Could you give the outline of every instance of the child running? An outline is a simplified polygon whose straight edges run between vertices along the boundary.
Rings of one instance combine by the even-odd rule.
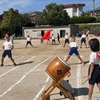
[[[13,58],[12,57],[12,53],[11,52],[14,47],[11,41],[10,40],[9,36],[7,34],[5,37],[6,41],[3,43],[3,47],[1,47],[5,50],[4,51],[2,55],[1,62],[1,68],[3,65],[4,59],[6,56],[7,54],[8,56],[13,63],[15,67],[16,65],[16,64]]]
[[[88,100],[92,100],[93,89],[95,84],[96,83],[100,93],[100,51],[99,47],[100,49],[100,44],[98,39],[94,38],[90,40],[89,39],[89,43],[91,51],[92,51],[90,55],[89,62],[89,69],[88,74],[89,84],[88,99]]]
[[[75,37],[73,35],[71,38],[71,41],[69,45],[70,50],[68,55],[64,60],[67,62],[70,57],[71,57],[73,53],[77,56],[82,63],[83,67],[85,64],[79,54],[79,53],[77,49],[78,49],[78,44],[75,40]]]

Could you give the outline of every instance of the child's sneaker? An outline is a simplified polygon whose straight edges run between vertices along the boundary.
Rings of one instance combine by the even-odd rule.
[[[85,64],[86,63],[82,62],[82,66],[85,66]]]
[[[3,64],[1,64],[0,67],[3,67]]]
[[[15,64],[14,62],[14,66],[17,66],[16,62]]]

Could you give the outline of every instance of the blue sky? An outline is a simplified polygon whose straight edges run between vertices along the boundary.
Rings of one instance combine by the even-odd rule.
[[[93,8],[93,0],[0,0],[0,14],[1,14],[5,11],[7,11],[11,8],[17,9],[20,13],[24,13],[34,11],[41,11],[46,8],[45,7],[45,6],[51,3],[62,4],[71,4],[76,3],[74,4],[78,3],[82,3],[87,5],[85,6],[84,6],[83,10],[85,11],[94,9]],[[95,8],[98,7],[100,7],[100,0],[95,0]]]

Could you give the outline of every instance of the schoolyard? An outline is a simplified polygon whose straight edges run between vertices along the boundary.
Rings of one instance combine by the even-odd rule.
[[[64,42],[64,38],[62,38],[60,39],[61,43],[58,43],[56,40],[57,44],[52,46],[51,41],[47,43],[46,39],[43,44],[40,43],[40,39],[32,39],[33,49],[29,44],[27,48],[25,48],[26,40],[22,39],[18,40],[14,40],[14,47],[15,47],[12,51],[13,57],[17,65],[15,68],[10,60],[6,57],[4,61],[4,66],[2,67],[0,67],[0,100],[41,100],[41,95],[44,90],[51,84],[53,79],[48,75],[45,71],[48,65],[54,58],[59,57],[63,59],[68,53],[69,49],[68,48],[68,44],[66,44],[66,47],[63,47]],[[83,85],[82,82],[83,82],[87,79],[86,78],[82,78],[87,75],[88,71],[88,67],[89,65],[87,62],[85,66],[83,66],[81,65],[79,60],[75,55],[71,55],[73,56],[68,60],[67,64],[69,64],[71,68],[70,73],[71,71],[71,76],[68,78],[71,85],[74,89],[75,90],[74,97],[75,95],[75,100],[85,100],[87,99],[88,87],[88,82],[85,82]],[[78,48],[80,54],[82,58],[86,63],[87,61],[88,63],[90,51],[91,52],[89,47],[87,48],[85,48],[84,43],[82,48]],[[69,98],[64,98],[64,96],[60,96],[59,94],[59,90],[60,89],[56,88],[51,92],[50,96],[50,100],[69,100]],[[93,95],[93,99],[91,100],[97,100],[97,98],[100,98],[100,94],[96,85],[95,86]],[[2,56],[2,51],[3,53],[2,46],[4,40],[0,40],[0,56]],[[80,38],[76,38],[76,40],[80,46]],[[100,37],[95,37],[98,38],[100,41]]]

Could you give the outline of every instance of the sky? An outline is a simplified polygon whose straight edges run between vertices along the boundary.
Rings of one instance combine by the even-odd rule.
[[[7,11],[11,8],[15,9],[19,11],[19,13],[24,13],[36,11],[43,11],[44,8],[45,10],[46,5],[51,4],[49,3],[64,4],[74,4],[81,3],[86,5],[83,7],[83,10],[84,12],[88,10],[93,10],[93,0],[0,0],[0,14],[1,14],[5,11]],[[100,0],[95,0],[95,8],[100,7]]]

